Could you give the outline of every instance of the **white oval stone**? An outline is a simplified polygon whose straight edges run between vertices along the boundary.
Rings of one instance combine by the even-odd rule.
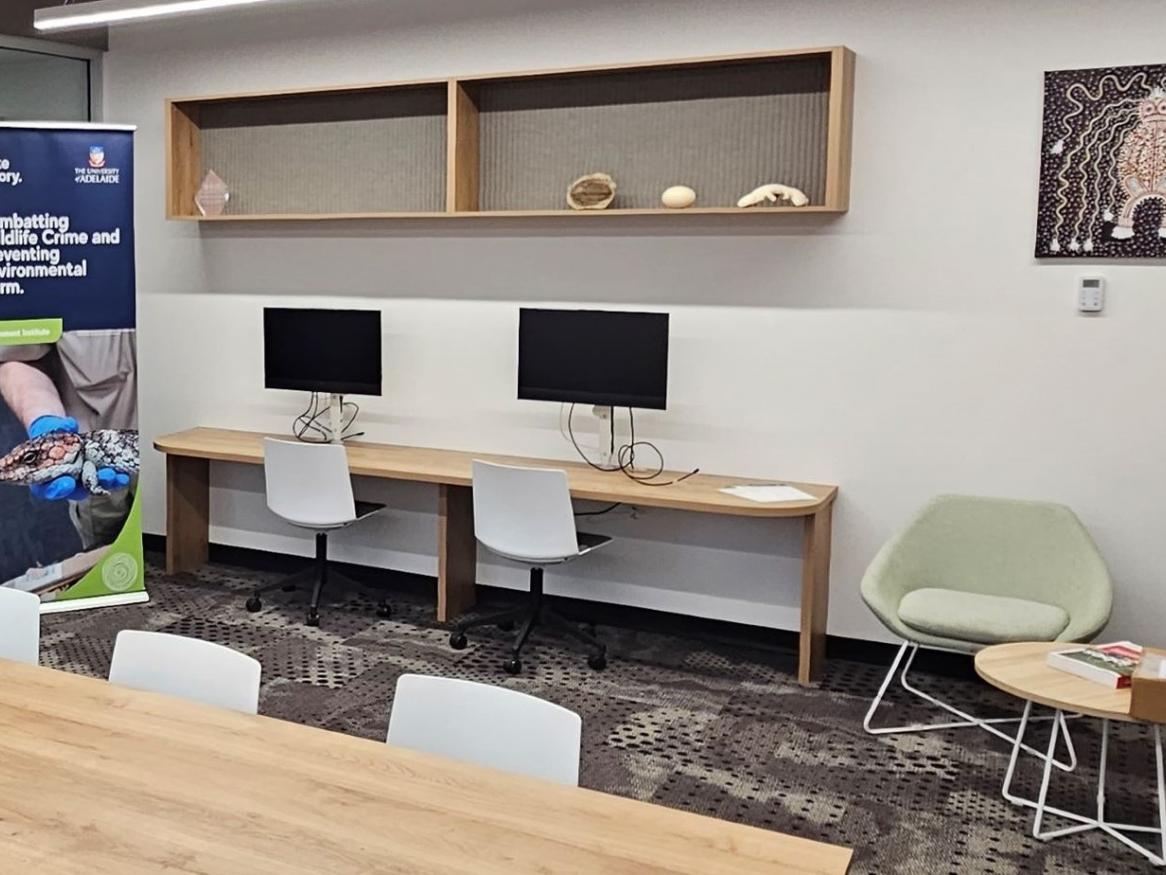
[[[696,193],[692,188],[682,185],[677,185],[668,188],[662,193],[661,200],[664,205],[669,208],[677,209],[690,207],[696,201]]]

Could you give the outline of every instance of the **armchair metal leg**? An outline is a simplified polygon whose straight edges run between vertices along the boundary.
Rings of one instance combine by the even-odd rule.
[[[863,726],[866,732],[873,735],[898,734],[960,728],[976,727],[988,732],[1013,745],[1018,738],[997,728],[998,724],[1021,724],[1025,718],[980,718],[941,700],[912,685],[907,678],[920,647],[908,641],[904,641],[865,716]],[[873,719],[902,662],[900,684],[905,691],[959,718],[960,720],[940,723],[916,724],[888,727],[873,727]],[[1040,718],[1032,718],[1028,722],[1040,720],[1058,720],[1063,733],[1068,756],[1068,763],[1052,758],[1052,766],[1067,772],[1073,771],[1077,764],[1077,757],[1064,715]],[[1027,752],[1043,760],[1046,754],[1022,742],[1021,747]]]

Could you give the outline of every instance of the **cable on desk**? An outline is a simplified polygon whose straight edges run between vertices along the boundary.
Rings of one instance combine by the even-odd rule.
[[[677,477],[664,481],[657,480],[666,469],[663,453],[650,441],[636,440],[635,435],[634,412],[631,407],[627,408],[630,426],[630,442],[616,448],[614,410],[611,422],[611,446],[616,456],[617,462],[615,466],[600,465],[589,458],[579,445],[573,430],[573,417],[576,405],[572,402],[567,417],[567,429],[570,440],[579,456],[593,469],[608,472],[620,472],[630,479],[645,486],[665,486],[677,484],[699,473],[699,468]],[[645,447],[655,453],[658,459],[658,464],[652,473],[642,473],[634,470],[637,447]]]

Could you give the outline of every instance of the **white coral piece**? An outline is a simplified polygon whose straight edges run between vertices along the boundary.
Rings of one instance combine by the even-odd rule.
[[[793,206],[798,207],[806,206],[809,202],[808,196],[801,190],[791,186],[780,184],[766,184],[757,188],[740,199],[736,205],[740,208],[745,208],[759,204],[765,201],[775,202],[780,198],[788,200]]]

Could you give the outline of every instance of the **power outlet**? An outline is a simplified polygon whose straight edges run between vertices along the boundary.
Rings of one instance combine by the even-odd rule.
[[[1090,277],[1080,277],[1078,284],[1078,312],[1084,314],[1099,314],[1104,310],[1105,302],[1105,280],[1101,277],[1094,276]]]

